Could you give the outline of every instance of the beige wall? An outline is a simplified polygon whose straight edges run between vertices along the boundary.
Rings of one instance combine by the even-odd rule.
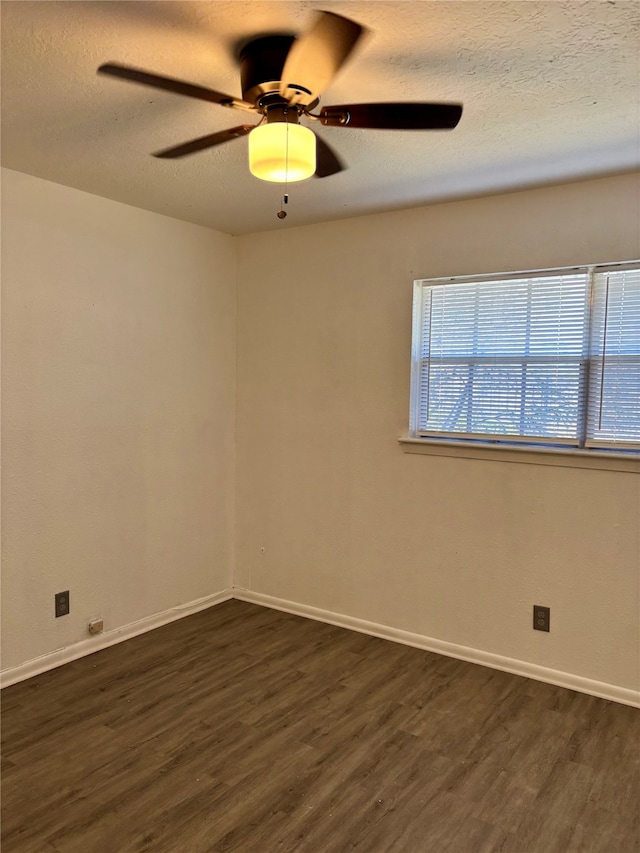
[[[639,477],[626,473],[404,454],[396,439],[408,430],[412,279],[631,259],[640,256],[638,182],[629,175],[239,238],[237,449],[237,585],[254,591],[628,688],[639,686]],[[531,630],[531,608],[534,602],[551,606],[552,633]]]
[[[102,614],[108,631],[231,586],[233,551],[235,343],[235,246],[229,236],[3,169],[2,275],[3,303],[3,670],[86,638],[87,619]],[[71,614],[53,619],[54,592],[71,591]]]
[[[88,618],[101,614],[110,630],[229,587],[233,577],[238,587],[624,687],[638,686],[639,478],[633,474],[404,454],[396,439],[407,431],[412,279],[638,258],[639,185],[627,176],[244,237],[233,238],[16,173],[3,170],[3,670],[83,640]],[[531,604],[552,606],[552,633],[531,631]],[[73,612],[63,619],[52,619],[53,593],[70,588]],[[234,448],[236,455],[237,506],[234,514]],[[238,364],[236,407],[236,283]]]

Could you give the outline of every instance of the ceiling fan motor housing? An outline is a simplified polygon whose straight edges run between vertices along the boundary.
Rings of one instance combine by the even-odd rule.
[[[285,104],[287,100],[280,95],[282,77],[285,62],[295,38],[291,36],[279,35],[272,35],[253,40],[246,44],[240,52],[240,71],[243,100],[261,107],[277,103]],[[285,81],[288,86],[301,92],[309,93],[304,87],[295,85],[295,81]],[[293,113],[297,116],[297,110]]]

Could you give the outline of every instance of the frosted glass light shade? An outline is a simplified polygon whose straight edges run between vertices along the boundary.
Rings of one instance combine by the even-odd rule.
[[[304,180],[314,174],[316,167],[316,138],[311,130],[301,125],[288,122],[272,122],[256,127],[249,135],[249,164],[251,173],[262,180],[285,183]]]

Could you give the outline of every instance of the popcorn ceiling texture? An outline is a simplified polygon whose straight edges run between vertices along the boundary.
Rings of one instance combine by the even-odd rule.
[[[215,106],[96,76],[97,65],[113,59],[240,95],[236,54],[239,42],[259,33],[304,31],[312,19],[315,2],[133,2],[16,2],[2,3],[3,104],[3,165],[109,198],[235,234],[341,218],[430,202],[634,169],[639,161],[640,5],[630,2],[327,2],[321,7],[355,19],[371,31],[324,97],[323,104],[399,100],[462,101],[466,112],[454,132],[420,133],[314,127],[351,167],[333,178],[306,181],[292,188],[287,222],[277,221],[281,188],[258,181],[248,173],[246,138],[177,162],[158,161],[148,155],[154,150],[246,121],[246,115]]]

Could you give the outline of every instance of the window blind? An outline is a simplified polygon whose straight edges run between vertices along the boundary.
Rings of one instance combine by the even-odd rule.
[[[627,446],[640,447],[640,268],[595,272],[593,284],[589,373],[590,392],[587,420],[587,445],[607,447]]]
[[[415,282],[412,407],[412,430],[417,436],[499,440],[579,446],[640,447],[640,267],[584,268],[454,280]]]

